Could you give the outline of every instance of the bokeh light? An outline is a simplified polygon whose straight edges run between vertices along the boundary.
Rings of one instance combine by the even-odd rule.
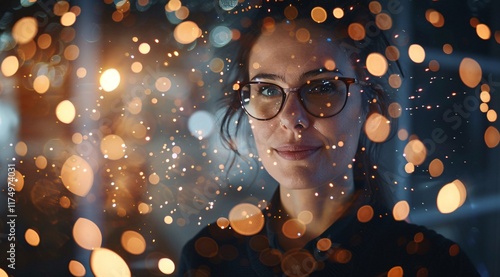
[[[334,17],[338,19],[343,18],[344,14],[344,12],[342,8],[335,8],[333,11],[333,13]]]
[[[392,19],[390,15],[386,13],[381,13],[377,14],[375,19],[377,27],[381,30],[388,30],[392,28],[392,23],[393,25]]]
[[[374,215],[374,211],[372,207],[369,205],[365,205],[361,207],[360,207],[357,212],[357,217],[358,221],[364,223],[368,222],[372,219]]]
[[[402,221],[408,218],[410,211],[410,207],[407,201],[403,200],[401,200],[394,205],[393,210],[393,215],[394,219],[398,221]]]
[[[365,126],[365,133],[369,139],[375,142],[381,142],[385,141],[388,137],[390,133],[390,121],[382,115],[378,113],[373,113],[366,119]]]
[[[495,110],[488,110],[486,116],[489,122],[495,122],[497,119],[497,114]]]
[[[379,14],[382,10],[382,6],[379,1],[372,1],[368,3],[368,7],[371,13],[375,14]]]
[[[41,49],[45,49],[49,48],[52,43],[52,37],[49,35],[51,34],[42,34],[38,37],[37,41],[38,47]]]
[[[166,5],[166,10],[170,12],[174,12],[178,10],[182,7],[182,4],[180,0],[169,0],[167,4]]]
[[[366,61],[366,65],[369,72],[371,74],[375,76],[382,76],[387,72],[388,68],[388,63],[386,59],[382,54],[378,53],[373,53],[369,54]]]
[[[63,196],[59,199],[59,203],[61,207],[66,209],[71,207],[71,201],[67,196]]]
[[[26,156],[26,155],[28,152],[28,146],[25,141],[21,141],[17,143],[16,142],[16,147],[14,149],[16,152],[16,154],[22,157],[22,156]]]
[[[175,270],[175,265],[173,261],[171,259],[167,258],[163,258],[158,261],[158,267],[160,271],[164,274],[168,275],[172,274]]]
[[[423,142],[417,139],[413,139],[408,142],[404,149],[404,154],[407,161],[417,166],[423,163],[427,155],[427,150]]]
[[[212,59],[209,65],[211,71],[215,73],[217,73],[223,71],[224,67],[224,63],[222,59],[218,58],[213,58],[215,59]]]
[[[66,26],[72,26],[76,21],[76,14],[75,14],[72,12],[67,12],[62,15],[60,21],[61,19],[61,25]]]
[[[443,52],[446,54],[452,54],[453,52],[453,46],[449,44],[444,44],[443,47]]]
[[[185,6],[181,6],[179,9],[174,12],[176,17],[180,20],[185,20],[189,15],[189,9]]]
[[[2,61],[1,66],[1,71],[4,76],[7,77],[13,76],[17,71],[19,68],[19,61],[17,57],[13,56],[8,56]]]
[[[138,255],[143,254],[146,248],[146,242],[143,236],[139,233],[138,232],[129,230],[122,233],[121,240],[121,244],[124,249],[128,252],[135,255]]]
[[[306,230],[306,225],[301,222],[297,219],[288,219],[282,226],[282,231],[283,235],[290,239],[295,239],[299,238],[303,236]]]
[[[117,69],[111,68],[103,72],[100,78],[100,84],[103,90],[109,92],[114,90],[119,86],[121,79],[120,74]]]
[[[70,6],[68,2],[66,1],[58,1],[56,2],[58,3],[54,4],[53,9],[54,14],[58,16],[62,16],[69,11]]]
[[[327,13],[325,9],[321,7],[316,7],[311,10],[311,18],[317,23],[323,23],[327,18]]]
[[[489,148],[493,148],[499,145],[500,141],[500,133],[498,129],[493,126],[489,126],[486,130],[484,134],[484,140],[486,144]]]
[[[216,26],[210,33],[210,34],[209,38],[212,45],[216,47],[222,47],[226,45],[232,40],[232,36],[233,34],[231,30],[228,27],[224,26]]]
[[[166,77],[162,76],[157,79],[155,83],[155,87],[158,91],[162,92],[166,92],[170,89],[172,85],[170,79]]]
[[[68,265],[68,268],[71,274],[76,277],[82,277],[86,275],[86,271],[85,266],[81,263],[75,260],[71,260]]]
[[[66,47],[63,54],[64,58],[69,61],[73,61],[77,59],[78,58],[80,54],[80,50],[78,46],[76,45],[70,45]]]
[[[326,238],[322,238],[317,241],[316,246],[317,247],[319,251],[327,251],[332,247],[332,243],[330,239]]]
[[[47,159],[43,156],[41,155],[35,158],[35,164],[37,168],[41,169],[45,169],[48,163]]]
[[[348,26],[348,33],[350,37],[354,40],[363,40],[366,36],[366,32],[364,26],[359,23],[353,23]]]
[[[402,112],[402,108],[400,104],[397,102],[392,102],[388,107],[388,112],[389,116],[393,118],[397,118],[401,116]]]
[[[310,39],[311,35],[308,29],[304,28],[300,28],[296,31],[295,36],[297,40],[298,41],[303,43],[307,43]]]
[[[131,276],[130,270],[127,264],[123,259],[123,258],[113,251],[109,249],[103,248],[98,248],[93,250],[90,257],[90,263],[92,271],[96,277],[119,276],[123,277],[127,277]]]
[[[174,32],[174,37],[176,41],[182,44],[189,44],[193,42],[199,37],[201,36],[201,30],[195,22],[189,21],[184,21],[175,27]]]
[[[415,165],[413,163],[409,162],[405,164],[404,169],[406,173],[410,174],[414,172],[415,170]]]
[[[476,27],[476,32],[479,37],[484,40],[487,40],[491,38],[491,31],[487,24],[478,24]]]
[[[429,174],[433,177],[437,177],[441,175],[442,174],[444,170],[444,166],[443,162],[439,159],[433,159],[429,165]]]
[[[397,136],[398,134],[398,138],[402,141],[407,140],[407,139],[409,136],[408,131],[405,129],[403,128],[399,130]]]
[[[399,49],[397,47],[393,46],[387,46],[385,52],[386,58],[391,61],[396,61],[399,59],[400,55]]]
[[[214,116],[210,113],[206,111],[195,111],[190,117],[188,121],[188,128],[193,136],[201,140],[209,136],[212,132],[214,130],[215,122]]]
[[[217,243],[214,239],[207,237],[201,237],[196,240],[195,245],[195,249],[199,255],[203,256],[201,257],[211,258],[216,256],[219,250],[219,247]]]
[[[165,224],[172,224],[173,222],[173,218],[170,216],[165,216],[164,221]]]
[[[85,77],[86,77],[87,73],[87,70],[85,68],[81,67],[79,68],[78,68],[76,72],[76,76],[81,79]]]
[[[38,233],[33,229],[29,228],[30,229],[27,229],[24,236],[27,243],[32,246],[38,246],[40,243],[40,237]]]
[[[307,276],[311,274],[315,270],[316,266],[316,261],[312,255],[312,254],[307,251],[303,249],[296,249],[293,251],[289,251],[284,254],[281,263],[281,268],[286,276]]]
[[[229,11],[233,9],[237,6],[238,2],[237,0],[219,0],[219,5],[223,10],[228,11]]]
[[[314,218],[312,212],[305,210],[303,211],[302,211],[298,214],[297,219],[299,222],[305,225],[310,224],[313,220]]]
[[[62,167],[61,172],[61,179],[65,187],[71,192],[76,195],[81,196],[86,196],[92,187],[94,179],[94,172],[89,163],[79,156],[75,155],[71,155],[65,162]]]
[[[411,60],[416,63],[422,63],[425,59],[425,52],[424,48],[420,45],[416,44],[412,44],[409,48],[408,53]]]
[[[428,9],[425,13],[425,17],[429,23],[431,23],[434,27],[439,28],[443,27],[445,23],[445,21],[444,17],[440,12],[433,9]]]
[[[58,104],[56,108],[56,115],[59,121],[60,121],[66,124],[70,124],[74,119],[76,115],[76,109],[72,102],[68,100],[64,100]]]
[[[102,235],[100,230],[98,226],[92,221],[88,219],[84,218],[79,218],[75,223],[73,227],[73,237],[76,243],[81,247],[88,250],[93,250],[97,248],[101,247],[102,241]]]
[[[404,271],[402,267],[400,266],[394,266],[388,271],[387,276],[388,277],[403,277],[404,275]]]
[[[291,20],[295,19],[298,15],[298,11],[296,7],[291,5],[289,6],[288,6],[284,9],[284,13],[287,19]]]
[[[43,94],[47,92],[50,86],[50,81],[48,77],[44,75],[39,75],[41,76],[36,77],[33,84],[33,87],[36,92],[40,94]]]
[[[233,207],[229,213],[228,218],[230,222],[230,226],[234,229],[234,231],[242,235],[249,236],[254,235],[261,231],[264,226],[264,216],[261,211],[258,207],[249,203],[241,203]]]
[[[100,149],[105,158],[112,160],[118,160],[124,157],[125,156],[126,146],[124,141],[121,137],[117,135],[112,134],[104,137],[101,141]]]
[[[461,207],[465,201],[467,196],[467,191],[465,185],[459,180],[454,180],[454,181],[443,186],[440,190],[437,197],[437,206],[439,211],[444,214],[451,213]]]
[[[142,63],[138,61],[132,63],[131,68],[132,72],[136,73],[140,73],[142,71],[143,67]]]
[[[151,50],[151,46],[147,43],[141,43],[138,48],[139,52],[142,54],[148,54]]]
[[[12,28],[12,36],[17,43],[21,44],[25,44],[33,40],[36,35],[38,31],[38,24],[37,20],[33,17],[24,17],[17,21]]]
[[[222,229],[224,229],[228,227],[229,227],[230,224],[229,219],[228,219],[224,217],[219,217],[216,222],[217,226]]]
[[[137,210],[138,210],[140,214],[148,214],[152,211],[152,207],[146,203],[142,202],[137,205]]]
[[[471,58],[464,58],[461,62],[459,68],[459,74],[461,79],[464,84],[471,88],[473,88],[477,86],[480,82],[482,77],[482,71],[481,67],[478,62]]]

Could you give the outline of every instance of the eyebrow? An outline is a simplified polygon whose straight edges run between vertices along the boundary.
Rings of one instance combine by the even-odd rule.
[[[331,73],[329,72],[337,73],[341,75],[343,75],[340,70],[337,67],[333,70],[329,70],[325,68],[317,68],[319,69],[314,69],[306,72],[301,75],[301,78],[308,78],[325,73]],[[281,75],[270,73],[259,73],[254,76],[251,80],[259,79],[280,80],[284,82],[285,81],[285,77]]]

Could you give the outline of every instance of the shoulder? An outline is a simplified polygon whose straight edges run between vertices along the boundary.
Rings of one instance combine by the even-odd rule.
[[[374,220],[369,229],[373,232],[373,242],[370,248],[375,249],[385,249],[383,250],[377,250],[378,254],[382,251],[394,266],[401,266],[406,273],[427,273],[432,276],[479,276],[472,263],[467,256],[457,243],[426,227],[402,221],[396,221],[389,216]]]

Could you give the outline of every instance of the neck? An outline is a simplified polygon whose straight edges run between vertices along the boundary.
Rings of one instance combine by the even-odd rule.
[[[319,187],[308,189],[288,189],[280,185],[280,200],[283,211],[287,214],[289,219],[298,219],[299,222],[305,222],[306,231],[301,237],[290,240],[285,237],[280,238],[282,246],[286,248],[301,247],[310,240],[318,236],[342,216],[351,203],[354,192],[354,183],[352,179],[348,180],[341,180],[332,182]]]

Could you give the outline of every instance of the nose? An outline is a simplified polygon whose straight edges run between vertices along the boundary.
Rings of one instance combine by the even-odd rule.
[[[287,96],[283,107],[281,112],[279,116],[281,127],[289,130],[298,131],[308,128],[310,123],[309,115],[303,106],[298,94],[290,92]]]

